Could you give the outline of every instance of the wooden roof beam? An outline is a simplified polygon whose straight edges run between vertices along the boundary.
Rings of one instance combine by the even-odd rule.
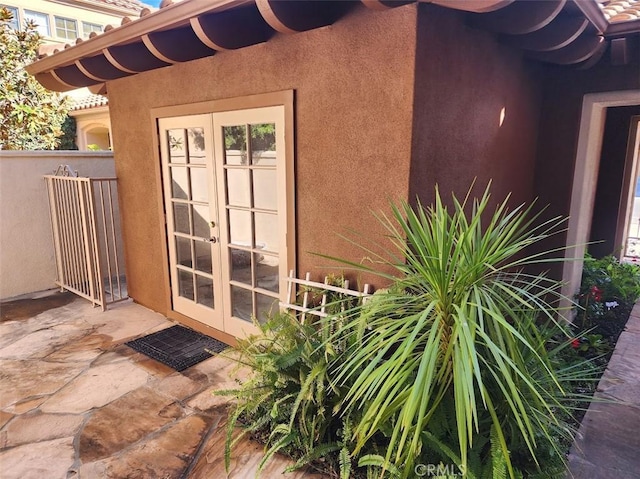
[[[61,92],[65,91],[69,91],[78,88],[68,84],[63,81],[52,71],[50,72],[45,72],[39,73],[35,75],[36,80],[43,86],[49,90]]]
[[[609,42],[605,40],[600,45],[593,55],[586,60],[579,64],[573,67],[579,70],[586,70],[596,65],[601,60],[605,53]]]
[[[107,87],[105,83],[101,83],[88,87],[88,88],[93,94],[106,96],[107,94]]]
[[[546,26],[533,32],[523,35],[505,35],[501,38],[507,43],[525,50],[540,52],[557,50],[568,45],[577,39],[585,30],[590,23],[586,18],[564,16],[560,15],[559,17]]]
[[[75,63],[81,71],[90,77],[103,82],[120,78],[128,75],[129,73],[117,68],[111,63],[107,59],[104,54],[77,60]]]
[[[505,7],[493,12],[473,15],[471,22],[476,27],[498,33],[513,35],[522,35],[532,33],[545,27],[551,23],[561,12],[567,0],[528,0],[514,2]]]
[[[276,0],[256,0],[255,2],[264,20],[277,32],[290,34],[330,25],[340,18],[351,7],[353,2],[334,0],[290,0],[286,1]]]
[[[103,50],[103,53],[110,63],[121,71],[133,74],[150,70],[170,65],[169,63],[159,59],[153,55],[142,41],[123,45],[115,45]]]
[[[474,13],[487,13],[497,11],[510,5],[516,0],[463,0],[465,1],[457,0],[418,0],[422,3],[432,3],[447,8],[461,10]]]
[[[563,65],[575,65],[586,61],[597,53],[607,45],[603,36],[594,34],[592,31],[587,30],[580,35],[575,41],[560,49],[546,52],[536,52],[530,53],[526,56],[545,62]]]
[[[67,85],[71,85],[74,88],[86,87],[101,82],[86,74],[75,64],[70,65],[58,68],[51,72],[57,79]]]
[[[247,7],[216,13],[201,15],[190,20],[191,27],[201,42],[210,48],[219,51],[236,49],[265,42],[274,34],[274,30],[269,26],[262,16],[256,5],[253,4]]]
[[[142,41],[147,49],[159,60],[169,64],[189,61],[213,55],[215,51],[201,41],[190,26],[186,26],[164,31],[151,32],[142,36]]]
[[[411,3],[414,3],[415,0],[361,0],[362,3],[367,7],[374,10],[382,11],[397,7]]]
[[[611,40],[610,44],[611,48],[610,57],[611,55],[611,64],[615,66],[619,66],[626,65],[630,62],[630,57],[629,46],[627,38],[616,38]]]

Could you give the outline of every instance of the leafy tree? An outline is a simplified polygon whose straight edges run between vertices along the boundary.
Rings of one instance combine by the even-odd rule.
[[[78,150],[78,146],[76,144],[76,136],[77,126],[75,118],[67,115],[62,125],[62,134],[59,138],[59,143],[55,149],[60,150]]]
[[[42,40],[33,23],[27,22],[21,32],[14,30],[10,24],[13,18],[12,12],[5,8],[0,8],[0,150],[30,150],[55,148],[62,131],[62,125],[66,117],[66,101],[57,94],[48,91],[37,82],[35,78],[27,73],[23,67],[37,59],[37,50]]]

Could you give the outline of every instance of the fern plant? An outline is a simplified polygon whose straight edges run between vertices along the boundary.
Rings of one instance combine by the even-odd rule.
[[[232,357],[253,372],[249,380],[236,390],[218,391],[217,394],[230,395],[236,399],[236,406],[229,417],[225,453],[225,462],[228,469],[233,446],[247,434],[256,434],[262,437],[265,447],[265,453],[258,467],[259,473],[276,453],[286,453],[296,459],[288,471],[301,468],[321,458],[329,461],[341,479],[348,479],[352,472],[352,436],[353,418],[348,414],[341,414],[339,407],[347,389],[338,387],[328,374],[328,366],[338,353],[349,347],[344,338],[334,336],[341,312],[357,305],[353,297],[325,291],[303,291],[301,295],[306,292],[318,297],[326,294],[325,310],[331,315],[332,321],[308,321],[303,324],[292,314],[283,311],[272,315],[265,324],[258,325],[262,333],[240,341],[237,348],[241,355]],[[343,286],[344,277],[330,277],[330,285]],[[241,434],[234,436],[234,430],[239,421],[243,426]]]

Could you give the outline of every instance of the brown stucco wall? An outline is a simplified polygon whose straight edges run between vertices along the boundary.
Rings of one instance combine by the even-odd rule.
[[[410,5],[387,12],[377,12],[358,6],[332,26],[293,35],[277,35],[267,43],[235,51],[221,52],[210,58],[177,65],[110,82],[108,86],[117,174],[120,180],[120,195],[130,294],[137,302],[166,314],[168,295],[163,280],[166,267],[163,254],[165,239],[160,233],[158,192],[150,108],[177,105],[291,89],[295,90],[295,147],[298,270],[303,273],[327,262],[308,253],[317,252],[359,260],[362,255],[336,236],[351,228],[373,235],[383,232],[369,213],[387,206],[387,198],[407,198],[409,186],[416,16],[417,6]]]
[[[640,115],[640,106],[612,107],[607,111],[595,200],[590,238],[589,253],[596,257],[619,253],[619,245],[615,244],[620,203],[623,186],[629,136],[632,123],[632,117]],[[630,188],[635,191],[635,183]]]
[[[566,218],[570,217],[570,206],[583,100],[585,94],[640,89],[640,37],[630,37],[630,63],[623,66],[611,66],[608,51],[596,66],[588,69],[581,69],[551,66],[545,66],[542,77],[543,92],[535,179],[535,193],[540,199],[540,203],[549,206],[545,213],[548,217],[561,216]],[[546,248],[560,247],[566,244],[566,233],[560,233],[545,244]],[[556,278],[562,278],[561,265],[556,265],[551,271]]]
[[[419,9],[416,62],[416,75],[410,194],[412,199],[417,196],[424,202],[430,202],[433,196],[434,184],[438,184],[442,193],[448,195],[452,192],[463,196],[476,176],[478,187],[484,188],[488,180],[493,180],[492,193],[497,200],[512,192],[514,203],[532,200],[540,94],[537,82],[537,66],[524,60],[521,52],[499,42],[494,34],[468,27],[463,14],[424,3]],[[504,107],[506,115],[503,124],[499,125],[500,113]]]
[[[640,37],[630,38],[631,48],[630,65],[611,67],[607,53],[595,67],[585,70],[549,66],[545,68],[543,79],[543,92],[535,189],[543,203],[550,205],[549,214],[567,216],[569,215],[574,168],[583,98],[585,94],[592,93],[640,89]]]

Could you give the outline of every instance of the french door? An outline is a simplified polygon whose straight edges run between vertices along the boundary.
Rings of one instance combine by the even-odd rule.
[[[237,337],[242,337],[255,332],[254,320],[263,321],[276,310],[284,292],[284,279],[291,264],[287,217],[287,168],[285,154],[284,107],[268,107],[263,108],[159,119],[159,127],[169,258],[172,306],[175,311]]]

